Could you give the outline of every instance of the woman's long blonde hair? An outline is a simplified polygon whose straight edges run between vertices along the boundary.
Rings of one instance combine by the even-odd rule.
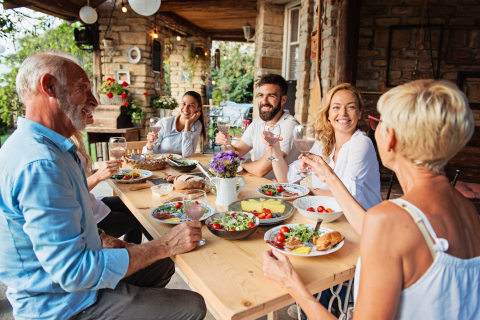
[[[327,164],[329,161],[329,156],[332,152],[336,142],[335,137],[335,131],[328,119],[329,115],[329,110],[333,96],[339,91],[343,90],[347,90],[353,93],[357,97],[359,109],[362,116],[357,124],[357,129],[367,132],[368,128],[368,125],[364,118],[365,112],[364,104],[359,91],[356,87],[348,83],[343,83],[329,90],[314,118],[314,124],[317,136],[323,147],[322,155]]]
[[[85,146],[83,142],[84,138],[85,138],[83,134],[79,131],[78,130],[75,134],[70,137],[70,140],[75,144],[77,148],[79,153],[86,159],[85,167],[84,169],[88,176],[91,172],[90,170],[92,162],[92,158],[87,154]]]

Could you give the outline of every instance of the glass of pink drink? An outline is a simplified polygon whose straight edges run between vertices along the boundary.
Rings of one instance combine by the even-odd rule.
[[[157,117],[154,117],[150,118],[150,127],[152,131],[153,132],[158,135],[159,131],[160,131],[161,127],[160,126],[161,122],[160,121],[161,119]],[[159,145],[161,144],[156,141],[153,143],[151,144],[155,145]],[[158,136],[157,135],[157,140],[158,138]]]
[[[218,130],[224,134],[224,135],[228,135],[229,134],[230,126],[230,117],[218,117],[217,120],[217,126]],[[225,147],[229,147],[232,145],[230,144],[225,144]]]
[[[263,131],[266,142],[267,141],[269,145],[273,147],[279,140],[281,133],[281,129],[279,125],[271,123],[266,123],[265,122]],[[275,162],[279,160],[273,156],[273,149],[274,148],[270,149],[270,157],[266,158],[265,160],[269,162]]]
[[[188,190],[184,192],[183,201],[184,204],[183,209],[186,215],[192,220],[200,220],[207,211],[207,197],[205,191],[197,189],[191,189],[193,190]],[[198,246],[203,246],[205,243],[205,239],[202,239],[198,244]]]
[[[113,137],[109,139],[109,148],[110,156],[115,159],[119,160],[120,159],[124,156],[126,150],[127,142],[126,144],[126,139],[123,137]]]
[[[304,156],[308,155],[310,151],[315,143],[316,139],[315,127],[311,124],[304,124],[302,125],[296,125],[294,128],[294,133],[293,137],[294,139],[294,143],[296,147],[302,154]],[[310,175],[314,174],[306,168],[297,174],[306,175],[310,174]]]

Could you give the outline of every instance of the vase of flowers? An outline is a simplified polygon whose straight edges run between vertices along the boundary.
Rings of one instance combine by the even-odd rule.
[[[172,111],[173,110],[178,107],[178,104],[177,100],[170,96],[166,95],[158,95],[154,97],[153,97],[151,101],[151,105],[152,107],[157,109],[160,111],[160,115],[161,117],[170,116]]]
[[[209,171],[213,173],[217,178],[212,178],[212,182],[215,184],[217,193],[216,204],[220,206],[227,206],[237,200],[237,192],[236,188],[238,180],[236,176],[237,170],[241,163],[241,161],[246,160],[237,154],[239,153],[229,150],[216,154],[209,162]]]
[[[105,105],[121,105],[127,102],[131,102],[131,96],[129,96],[129,90],[125,89],[128,87],[128,83],[124,80],[122,83],[118,83],[112,78],[107,78],[107,80],[100,86],[99,90],[100,100],[100,104]]]

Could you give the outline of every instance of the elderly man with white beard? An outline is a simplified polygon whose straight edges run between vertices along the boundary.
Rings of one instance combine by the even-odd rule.
[[[87,75],[71,56],[60,51],[31,54],[22,64],[17,75],[17,91],[26,108],[25,118],[18,118],[17,129],[0,150],[0,243],[0,280],[8,286],[7,297],[12,305],[15,319],[118,319],[203,319],[206,312],[205,302],[201,296],[191,291],[164,289],[175,271],[171,256],[192,250],[202,238],[200,221],[187,222],[176,227],[162,237],[142,245],[132,245],[101,233],[96,226],[84,171],[81,166],[75,145],[68,138],[77,131],[85,128],[87,118],[98,104],[91,91],[91,86]],[[117,248],[111,248],[113,242]]]

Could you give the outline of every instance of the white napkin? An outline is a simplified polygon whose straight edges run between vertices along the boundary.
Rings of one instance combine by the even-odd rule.
[[[131,159],[136,160],[143,160],[146,159],[142,156],[137,155],[135,154],[131,154]]]

